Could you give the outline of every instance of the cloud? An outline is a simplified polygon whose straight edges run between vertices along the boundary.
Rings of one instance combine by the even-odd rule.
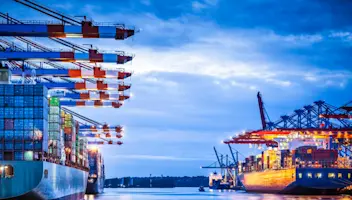
[[[285,81],[274,79],[268,78],[270,79],[266,79],[267,82],[271,83],[284,87],[288,87],[292,85],[293,84],[289,81]]]
[[[53,7],[56,8],[62,9],[65,10],[69,10],[73,8],[73,4],[69,2],[65,2],[67,3],[54,4]]]
[[[185,16],[168,19],[162,19],[150,13],[134,16],[127,16],[131,21],[141,25],[143,29],[142,33],[135,36],[138,41],[139,36],[149,38],[144,41],[156,41],[152,43],[134,45],[120,46],[125,50],[136,54],[133,64],[133,68],[136,72],[135,76],[143,77],[155,73],[168,73],[173,74],[180,73],[208,77],[214,81],[225,80],[230,81],[235,79],[237,87],[245,88],[252,90],[273,86],[284,88],[291,87],[301,87],[307,82],[315,81],[323,85],[323,79],[327,77],[333,79],[343,79],[346,83],[351,76],[336,77],[332,76],[338,69],[333,68],[323,69],[315,63],[313,52],[295,53],[307,49],[311,49],[317,44],[324,43],[327,35],[321,34],[296,34],[280,35],[270,30],[234,28],[223,29],[212,23],[193,20],[190,16],[188,22],[184,24]],[[145,81],[154,81],[155,85],[159,81],[166,85],[177,86],[178,81],[168,81],[162,78],[144,77]],[[115,48],[110,44],[106,44],[102,41],[101,49]],[[225,89],[229,89],[231,83],[220,85]],[[339,73],[351,74],[346,70],[339,70]],[[161,40],[166,42],[159,46]],[[326,56],[320,59],[328,59]],[[214,30],[209,33],[209,29]]]
[[[194,1],[193,0],[192,5],[193,10],[197,11],[201,10],[208,7],[207,6],[207,5],[198,1]]]
[[[192,9],[195,11],[200,11],[217,5],[218,1],[216,0],[205,0],[203,1],[193,1],[192,4]]]

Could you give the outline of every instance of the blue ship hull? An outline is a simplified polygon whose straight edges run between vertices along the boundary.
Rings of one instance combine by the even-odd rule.
[[[14,176],[11,178],[0,178],[0,199],[14,199],[18,200],[25,199],[27,200],[32,199],[40,200],[49,199],[65,199],[76,200],[83,199],[85,194],[88,175],[88,172],[78,169],[53,163],[38,161],[0,161],[0,165],[12,165],[14,169]]]
[[[102,178],[97,178],[91,179],[89,178],[87,185],[86,194],[99,194],[104,192],[104,178],[100,177]]]

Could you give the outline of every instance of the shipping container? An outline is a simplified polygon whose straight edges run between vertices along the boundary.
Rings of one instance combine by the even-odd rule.
[[[55,97],[51,97],[49,100],[49,104],[50,108],[52,106],[57,106],[57,108],[60,104],[59,98]]]
[[[18,96],[22,96],[24,91],[23,89],[23,85],[14,85],[14,95]]]
[[[24,160],[28,161],[32,161],[33,159],[33,151],[25,151],[24,154]]]
[[[4,96],[7,96],[12,95],[13,97],[14,93],[14,85],[9,84],[9,85],[4,86]]]

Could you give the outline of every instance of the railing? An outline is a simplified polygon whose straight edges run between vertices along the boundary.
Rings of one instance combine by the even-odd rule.
[[[48,25],[48,24],[53,25],[63,25],[64,23],[60,21],[44,20],[19,20],[24,24],[33,24]],[[16,23],[10,20],[1,20],[0,23],[3,24],[19,24],[17,23]]]
[[[125,25],[122,23],[105,22],[104,22],[92,22],[94,26],[108,26],[122,28],[120,29],[125,29]]]
[[[50,20],[19,20],[24,24],[31,24],[50,25],[62,25],[73,26],[72,24],[66,23],[62,21]],[[114,27],[122,29],[126,29],[125,24],[120,23],[108,22],[99,22],[85,21],[88,22],[92,22],[92,25],[95,26],[105,26]],[[9,20],[2,20],[1,19],[0,24],[19,24]],[[133,27],[130,29],[134,29],[134,27]]]
[[[20,47],[14,46],[16,47],[7,48],[4,50],[1,51],[6,52],[20,52],[18,51],[23,52],[42,52],[47,53],[47,52],[33,48],[34,49],[30,48],[25,49]],[[51,51],[49,52],[75,52],[75,50],[71,49],[65,49],[57,48],[53,48],[55,49],[50,49]]]

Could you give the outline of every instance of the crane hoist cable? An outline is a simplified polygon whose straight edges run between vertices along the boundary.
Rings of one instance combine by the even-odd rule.
[[[66,16],[60,13],[42,5],[32,0],[14,0],[14,1],[31,8],[47,15],[57,19],[65,23],[73,25],[81,25],[82,23],[82,21],[80,21],[71,17]]]

